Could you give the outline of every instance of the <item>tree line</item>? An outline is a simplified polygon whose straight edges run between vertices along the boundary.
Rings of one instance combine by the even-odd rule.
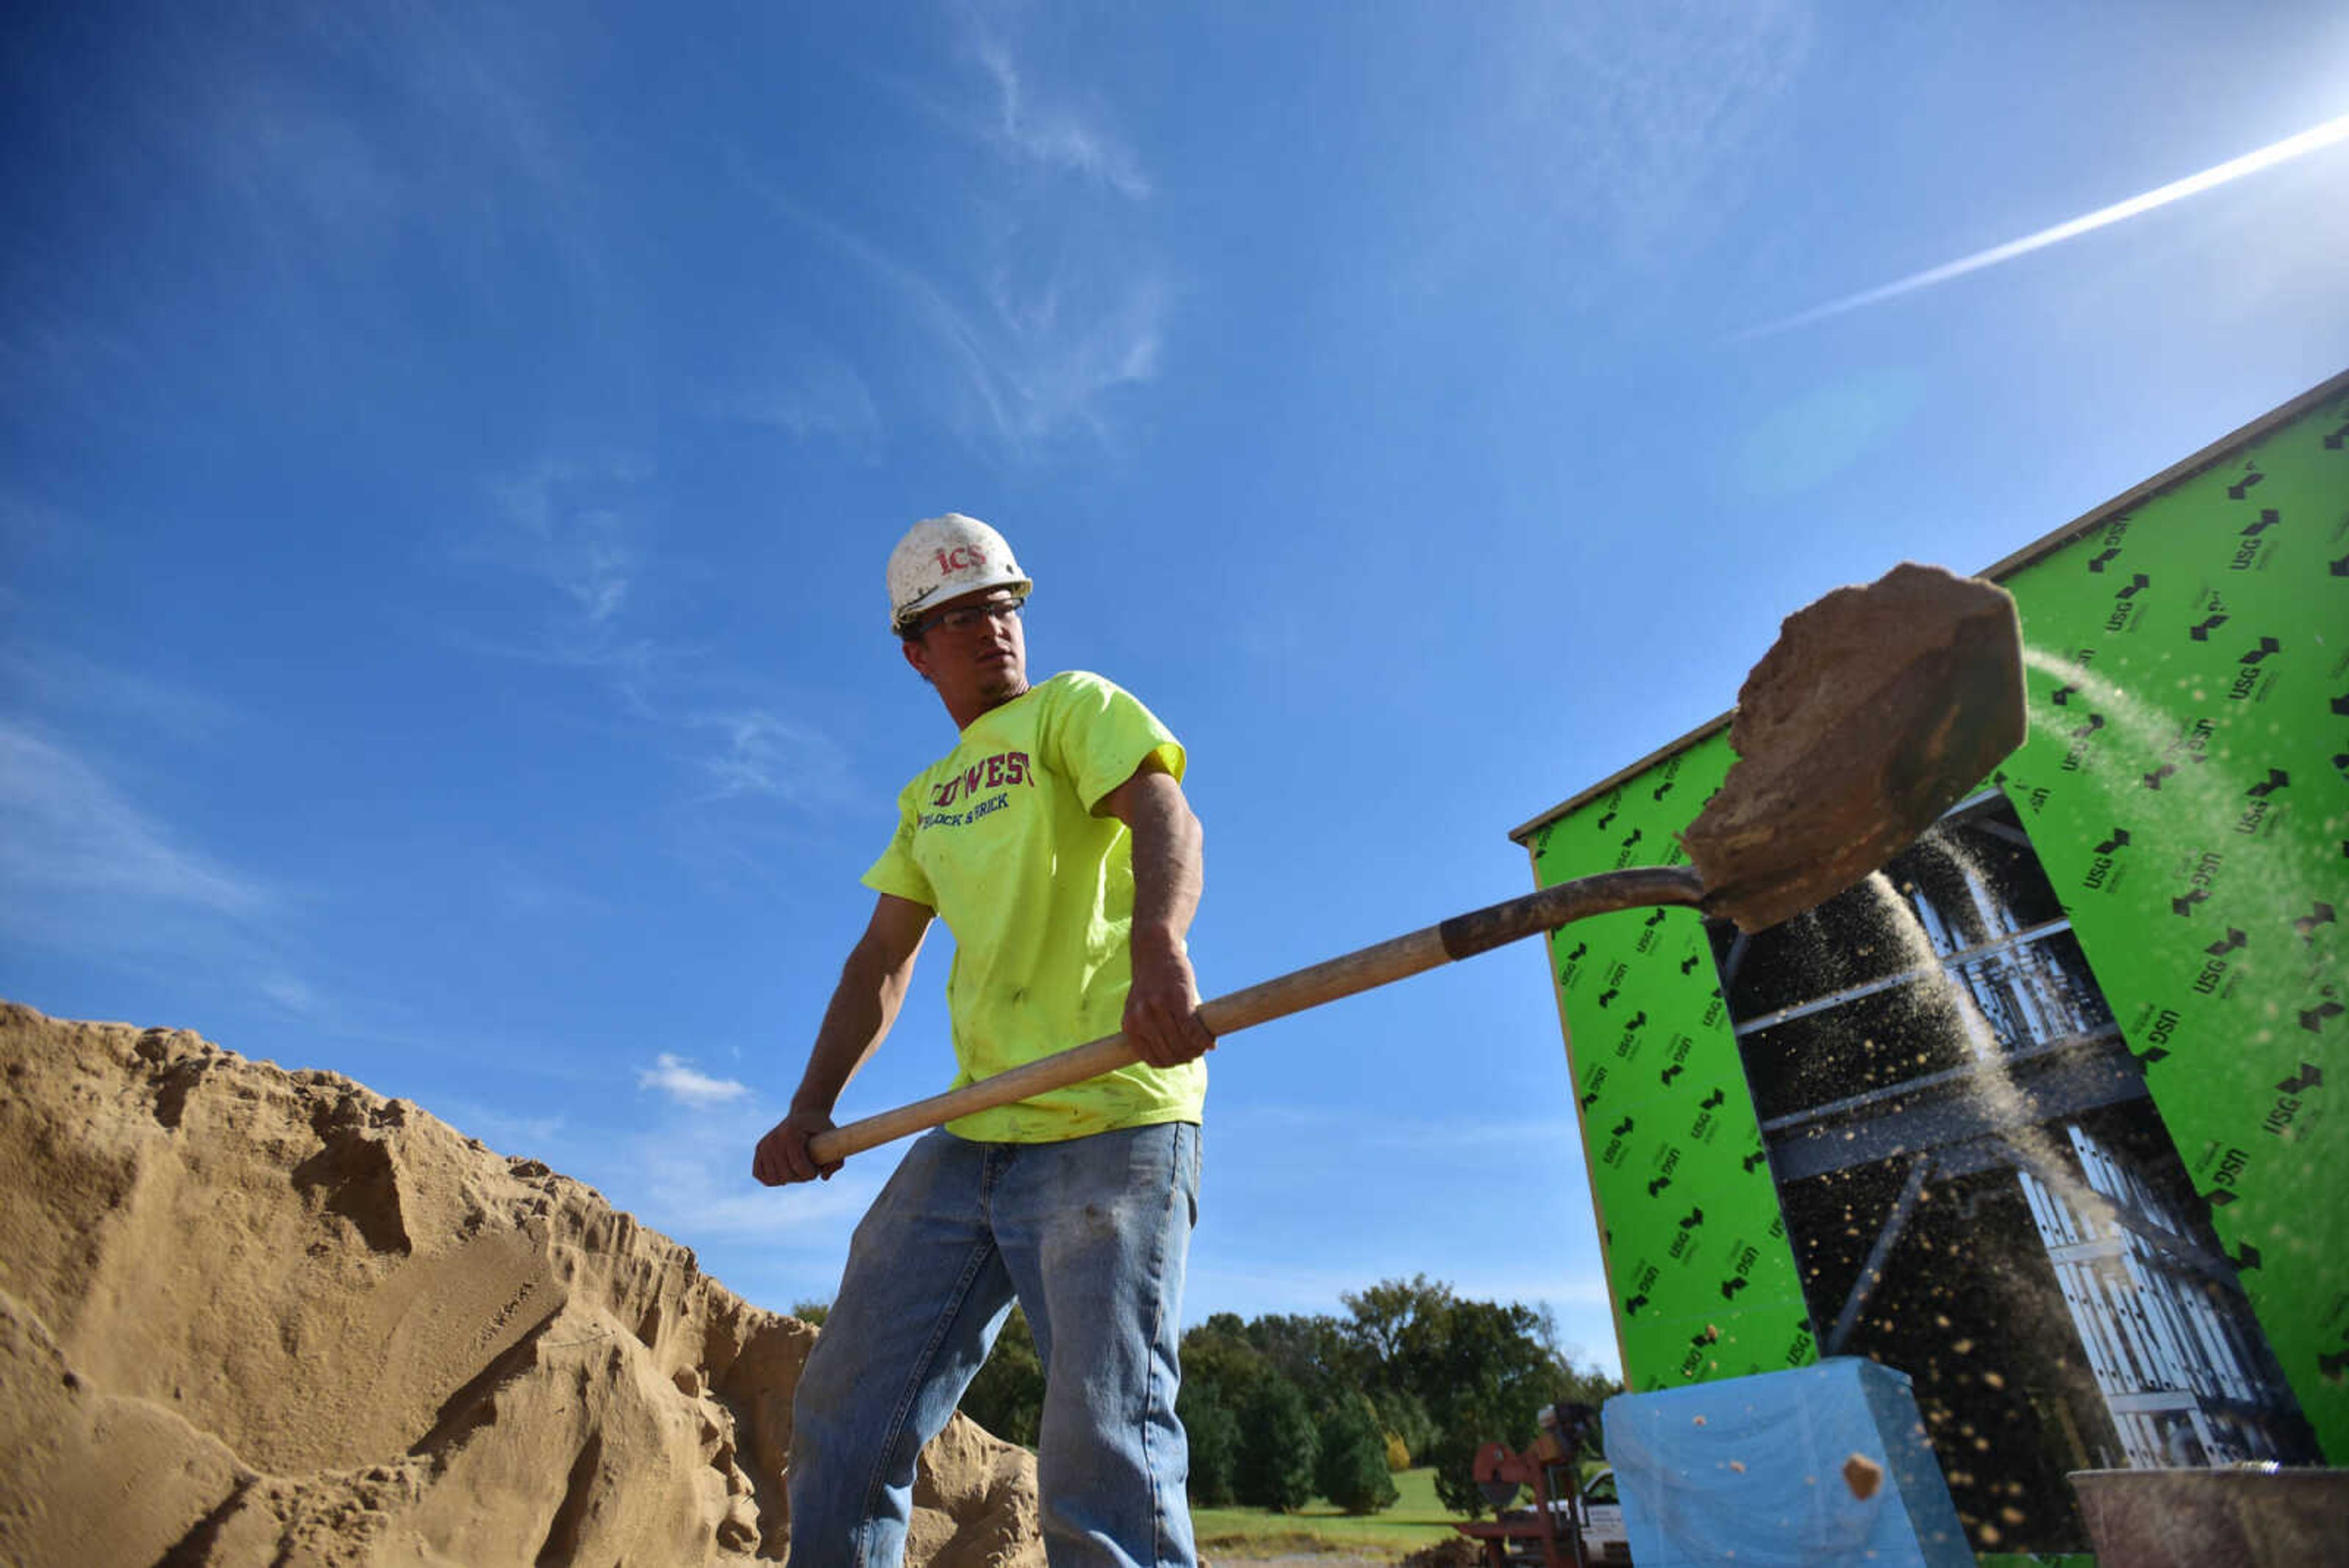
[[[1190,1499],[1202,1507],[1237,1503],[1289,1512],[1318,1495],[1350,1513],[1372,1513],[1396,1501],[1392,1472],[1416,1465],[1433,1466],[1439,1501],[1454,1512],[1475,1515],[1487,1508],[1470,1471],[1480,1445],[1495,1439],[1522,1449],[1536,1437],[1538,1411],[1556,1401],[1599,1404],[1621,1386],[1596,1367],[1577,1367],[1559,1345],[1551,1316],[1525,1305],[1464,1299],[1423,1274],[1340,1295],[1345,1315],[1214,1314],[1182,1335],[1183,1382],[1176,1408],[1191,1438]],[[1001,1438],[1033,1449],[1043,1406],[1043,1371],[1028,1324],[1016,1308],[988,1360],[962,1399],[960,1409]]]

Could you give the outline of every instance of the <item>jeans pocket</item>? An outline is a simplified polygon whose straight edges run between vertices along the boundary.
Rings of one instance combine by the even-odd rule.
[[[1188,1206],[1189,1225],[1195,1230],[1199,1219],[1199,1193],[1204,1173],[1204,1129],[1200,1124],[1179,1124],[1187,1134],[1188,1158],[1178,1161],[1178,1179],[1183,1181]]]

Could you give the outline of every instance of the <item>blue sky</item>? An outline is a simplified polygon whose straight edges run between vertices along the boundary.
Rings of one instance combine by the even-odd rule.
[[[957,508],[1002,527],[1038,581],[1028,628],[1035,670],[1096,669],[1141,694],[1188,742],[1209,864],[1194,956],[1215,994],[1528,888],[1509,827],[1722,711],[1785,613],[1905,557],[1980,568],[2349,364],[2349,142],[2334,144],[2000,264],[1785,327],[2349,115],[2349,10],[2325,4],[1910,7],[1723,4],[1285,6],[47,6],[17,16],[0,68],[0,148],[12,219],[0,247],[0,993],[59,1015],[191,1027],[247,1055],[340,1071],[591,1182],[763,1304],[830,1296],[851,1225],[889,1164],[868,1155],[819,1189],[755,1188],[748,1152],[793,1086],[906,776],[952,742],[951,724],[886,637],[883,560],[914,518]],[[1588,1358],[1615,1360],[1554,1003],[1530,944],[1234,1038],[1216,1056],[1189,1312],[1338,1311],[1338,1292],[1423,1271],[1474,1294],[1547,1303]],[[893,1040],[843,1106],[864,1114],[943,1086],[942,938]]]

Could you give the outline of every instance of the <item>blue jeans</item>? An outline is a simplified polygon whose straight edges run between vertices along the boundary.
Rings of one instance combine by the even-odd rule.
[[[1038,1452],[1043,1538],[1053,1567],[1193,1568],[1195,1561],[1186,1495],[1187,1444],[1174,1407],[1179,1381],[1179,1317],[1188,1239],[1195,1220],[1200,1147],[1198,1127],[1174,1122],[1044,1144],[976,1143],[936,1130],[916,1142],[855,1232],[839,1294],[804,1367],[796,1395],[789,1483],[791,1568],[893,1568],[901,1562],[918,1450],[945,1426],[1017,1299],[1024,1307],[1047,1377]]]

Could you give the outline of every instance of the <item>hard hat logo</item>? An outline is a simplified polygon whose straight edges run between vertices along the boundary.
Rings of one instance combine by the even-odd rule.
[[[901,636],[910,635],[922,614],[948,599],[992,588],[1005,588],[1024,597],[1033,585],[1018,565],[1008,541],[987,524],[960,514],[951,513],[917,522],[891,552],[887,571],[892,629]]]

